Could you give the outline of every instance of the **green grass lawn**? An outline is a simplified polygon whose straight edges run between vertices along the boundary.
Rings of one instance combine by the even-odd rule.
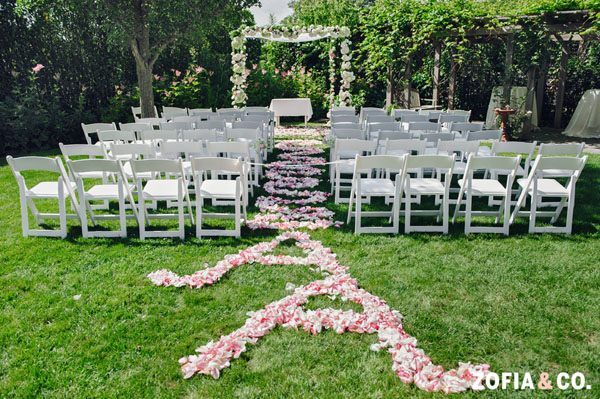
[[[231,398],[417,398],[442,397],[402,383],[393,372],[389,353],[369,351],[377,336],[326,331],[314,337],[302,331],[276,328],[223,371],[219,380],[203,375],[184,381],[176,359],[193,353],[195,348],[243,326],[249,312],[287,295],[286,282],[302,285],[321,277],[304,267],[249,265],[232,271],[213,286],[197,290],[154,287],[145,275],[163,267],[184,275],[198,270],[206,262],[213,265],[224,256],[276,236],[276,232],[243,230],[241,240],[226,238],[197,240],[190,225],[184,243],[176,239],[139,240],[135,221],[129,221],[129,239],[82,239],[78,223],[70,220],[68,239],[22,238],[17,185],[4,161],[0,170],[0,397],[13,398]],[[374,235],[354,236],[351,226],[312,232],[311,236],[333,250],[362,288],[387,300],[390,306],[405,315],[404,327],[435,362],[447,369],[457,367],[459,360],[490,364],[493,372],[531,372],[536,381],[541,372],[549,372],[554,382],[559,372],[583,372],[593,389],[580,391],[525,391],[503,390],[465,393],[463,397],[583,397],[600,398],[600,194],[600,156],[591,156],[578,185],[573,235],[527,235],[527,220],[521,219],[511,230],[510,238],[497,235],[463,235],[463,223],[452,225],[450,234]],[[308,307],[357,308],[353,305],[322,298],[310,300]],[[345,221],[347,205],[334,205],[331,199],[327,206],[337,211],[337,219]],[[298,253],[290,244],[282,244],[275,253]]]

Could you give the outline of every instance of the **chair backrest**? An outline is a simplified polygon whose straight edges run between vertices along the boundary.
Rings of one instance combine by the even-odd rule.
[[[442,126],[437,123],[433,122],[410,122],[408,127],[408,131],[410,132],[431,133],[437,133],[439,132],[441,127]]]
[[[184,123],[193,124],[197,122],[198,120],[198,118],[194,116],[175,116],[172,120],[173,122],[171,123],[179,123],[183,122]]]
[[[408,140],[412,139],[412,134],[398,131],[384,130],[380,130],[379,132],[378,139],[380,142],[388,139],[393,140]]]
[[[410,155],[406,157],[405,166],[406,170],[416,168],[424,168],[447,169],[452,171],[456,157],[455,153],[451,155]]]
[[[392,115],[393,115],[395,119],[401,119],[403,115],[418,115],[418,113],[416,110],[404,109],[395,109],[392,111]]]
[[[365,137],[365,133],[363,130],[355,129],[336,128],[331,130],[333,136],[340,139],[358,139],[363,140]]]
[[[132,106],[131,108],[134,118],[141,117],[141,107],[136,107]],[[154,115],[157,116],[159,115],[156,106],[154,106]]]
[[[187,110],[183,109],[184,110],[164,111],[162,112],[161,117],[167,120],[171,120],[176,117],[179,116],[188,116]]]
[[[361,153],[365,153],[374,154],[377,147],[377,142],[369,140],[351,139],[336,139],[335,144],[335,151],[338,155],[342,151],[358,151]]]
[[[454,132],[466,133],[469,132],[482,131],[484,126],[484,123],[480,122],[481,123],[461,122],[451,122],[448,127],[449,131]]]
[[[539,148],[538,155],[550,156],[552,155],[571,156],[580,157],[582,153],[585,146],[584,142],[580,143],[566,143],[562,144],[548,143],[542,143]]]
[[[184,130],[182,133],[182,140],[191,140],[196,141],[200,140],[205,141],[218,141],[216,129],[195,129],[191,130]]]
[[[202,110],[196,109],[198,110],[189,110],[189,115],[194,117],[198,120],[196,121],[203,120],[208,120],[208,119],[217,114],[209,110]]]
[[[137,118],[136,116],[135,121],[137,123],[144,123],[149,124],[154,127],[159,127],[161,122],[165,122],[168,121],[164,118]]]
[[[92,145],[92,140],[89,134],[97,134],[98,131],[117,130],[116,124],[114,123],[96,123],[88,124],[80,123],[87,143]]]
[[[502,134],[502,130],[484,130],[480,131],[467,131],[466,141],[473,141],[478,140],[476,141],[487,140],[493,140],[500,141]]]
[[[269,111],[269,107],[267,106],[247,106],[245,109],[246,113],[253,112],[267,112]]]
[[[392,115],[382,114],[369,114],[371,115],[367,115],[365,119],[367,124],[369,124],[379,122],[389,122],[394,123],[396,118]]]
[[[119,129],[123,131],[132,131],[138,133],[145,130],[152,130],[153,128],[152,124],[146,123],[120,123],[119,125]]]
[[[555,156],[551,157],[538,155],[532,168],[531,174],[536,174],[544,171],[545,170],[559,170],[563,171],[566,170],[573,171],[575,178],[579,176],[588,158],[587,156],[580,157],[564,156]]]
[[[194,126],[193,126],[191,122],[162,122],[164,123],[160,123],[160,130],[173,130],[177,131],[193,129]]]
[[[175,159],[179,158],[183,155],[184,159],[189,159],[192,157],[201,157],[205,155],[205,154],[202,142],[194,141],[164,141],[160,143],[161,158],[171,159]]]
[[[80,174],[88,172],[116,173],[122,176],[121,173],[121,165],[118,161],[114,160],[106,159],[85,159],[81,160],[69,160],[68,163],[69,169],[73,174],[77,178],[81,178]]]
[[[216,120],[210,119],[212,120],[205,121],[201,121],[196,123],[196,129],[215,129],[218,131],[223,131],[225,128],[226,124],[224,120]]]
[[[368,132],[373,132],[381,130],[392,131],[398,131],[398,132],[402,130],[402,126],[400,122],[390,121],[386,121],[388,122],[367,122],[367,126]]]
[[[179,139],[178,130],[146,130],[141,132],[140,137],[141,140],[146,141],[146,140],[155,142],[162,141],[176,141]]]
[[[439,124],[440,123],[448,123],[452,122],[457,123],[466,123],[467,121],[467,116],[465,115],[445,114],[441,114],[438,119]]]
[[[225,128],[225,139],[231,139],[235,141],[256,141],[260,139],[260,130],[257,128],[252,129],[250,128]]]
[[[66,145],[62,143],[59,143],[59,147],[64,158],[67,160],[74,156],[85,156],[91,158],[105,158],[107,154],[106,147],[102,143],[98,145],[86,144],[74,144]]]
[[[337,117],[346,116],[357,116],[355,110],[353,109],[346,109],[342,110],[333,110],[330,112],[330,116],[332,119]]]
[[[213,112],[212,108],[195,108],[189,109],[188,107],[188,114],[191,116],[198,116],[195,114],[200,113],[213,113]]]
[[[249,117],[251,116],[256,117],[260,117],[259,116],[265,119],[273,120],[274,118],[274,113],[271,111],[265,110],[267,111],[247,111],[247,115],[245,115],[245,117]]]
[[[245,115],[242,117],[242,121],[258,121],[268,125],[272,118],[264,113],[250,113],[252,114]]]
[[[386,155],[393,151],[396,152],[400,151],[408,153],[416,152],[417,155],[420,155],[424,153],[426,149],[426,142],[422,140],[408,139],[396,139],[394,140],[388,139],[385,145],[385,149]]]
[[[374,155],[366,156],[356,155],[355,160],[355,172],[354,177],[360,179],[361,175],[359,171],[369,170],[376,169],[388,169],[401,170],[403,166],[404,160],[404,156],[386,155]]]
[[[261,131],[263,127],[263,123],[262,121],[250,120],[244,120],[246,121],[232,122],[232,128],[235,129],[243,128],[244,129],[261,129]]]
[[[173,160],[175,159],[146,159],[142,160],[132,160],[131,165],[134,177],[137,179],[137,174],[151,172],[168,174],[171,176],[176,175],[180,177],[184,176],[183,168],[181,159]]]
[[[236,158],[240,157],[245,160],[250,160],[250,151],[249,142],[211,142],[207,144],[207,155],[212,157],[216,157],[223,154],[228,158]]]
[[[447,113],[449,114],[466,116],[466,121],[468,122],[470,119],[471,114],[471,110],[448,110]]]
[[[167,106],[163,106],[162,109],[163,113],[166,112],[171,112],[186,111],[187,113],[187,108],[175,107]]]
[[[516,157],[488,156],[478,156],[471,154],[468,159],[465,174],[480,170],[513,170],[513,174],[517,172],[517,168],[521,161],[521,155],[517,155]]]
[[[442,115],[446,115],[447,113],[442,111],[422,110],[420,110],[419,114],[427,116],[427,120],[430,121],[434,120],[439,123],[440,123],[439,119]]]
[[[332,115],[331,118],[331,123],[354,123],[358,124],[359,120],[358,116],[354,115]]]
[[[515,141],[505,142],[499,141],[492,144],[492,154],[497,155],[501,153],[508,153],[527,154],[527,158],[531,159],[535,150],[537,143],[536,141],[531,143],[527,142],[521,142]]]
[[[151,144],[140,143],[118,144],[111,143],[110,148],[111,156],[115,157],[120,156],[128,156],[132,159],[139,159],[140,157],[147,158],[156,158],[156,152]]]
[[[363,130],[363,126],[359,123],[341,122],[343,123],[332,123],[331,125],[331,129],[346,129]]]
[[[61,168],[62,164],[59,157],[49,158],[50,157],[29,156],[14,158],[9,155],[6,158],[9,165],[13,173],[32,170],[43,171],[61,174]]]
[[[240,159],[217,157],[205,157],[203,158],[193,158],[191,162],[194,178],[202,180],[203,172],[207,171],[211,171],[211,178],[215,180],[218,175],[222,175],[225,172],[231,174],[238,174],[243,182],[245,173],[244,168],[244,162]],[[246,185],[242,182],[242,189],[245,189]]]
[[[134,142],[136,139],[136,135],[134,131],[127,131],[111,130],[106,131],[97,131],[99,141],[104,142]]]
[[[245,115],[244,111],[239,109],[233,108],[220,108],[222,109],[217,109],[217,114],[221,116],[232,117],[236,119],[241,118]]]
[[[416,113],[412,114],[405,114],[401,115],[401,122],[409,123],[416,122],[429,122],[429,117],[426,115],[421,115]]]
[[[453,141],[454,139],[454,134],[452,133],[424,133],[420,135],[420,139],[425,141],[431,145],[431,143],[437,145],[438,142],[443,141]]]

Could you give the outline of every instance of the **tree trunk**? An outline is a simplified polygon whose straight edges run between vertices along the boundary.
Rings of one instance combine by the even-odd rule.
[[[456,52],[453,46],[451,49],[451,58],[450,62],[451,62],[449,82],[448,93],[448,109],[452,111],[455,107],[455,99],[456,85],[457,73],[458,65],[455,59]]]
[[[152,75],[153,65],[157,57],[160,52],[154,55],[151,54],[148,9],[148,5],[143,1],[133,0],[134,18],[134,28],[132,37],[130,39],[131,50],[136,61],[136,69],[140,93],[141,118],[152,117],[156,117],[154,110],[154,97],[152,83]]]
[[[156,117],[154,110],[154,97],[152,79],[152,66],[141,65],[136,62],[136,66],[140,95],[141,118],[152,117]]]

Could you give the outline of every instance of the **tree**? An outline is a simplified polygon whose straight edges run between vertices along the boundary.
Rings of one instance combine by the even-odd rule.
[[[153,67],[158,58],[164,50],[179,40],[188,38],[198,40],[198,37],[206,36],[214,23],[222,21],[235,15],[244,9],[259,3],[260,0],[105,0],[102,4],[93,0],[89,0],[88,4],[94,11],[105,15],[107,19],[114,27],[114,32],[131,51],[135,59],[140,95],[140,102],[142,117],[149,117],[154,116],[154,101],[152,83]]]

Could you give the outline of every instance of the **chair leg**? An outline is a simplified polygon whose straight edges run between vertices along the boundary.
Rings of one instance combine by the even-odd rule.
[[[201,239],[202,237],[202,221],[203,217],[202,213],[203,203],[203,198],[198,195],[197,193],[196,204],[197,219],[196,224],[196,234],[197,238]]]
[[[185,219],[183,199],[183,181],[180,179],[178,187],[178,195],[177,204],[178,208],[179,230],[179,238],[184,241],[185,235]]]
[[[361,231],[361,218],[362,198],[360,190],[360,183],[358,183],[355,197],[356,203],[355,227],[355,233],[356,235],[360,235]]]
[[[531,202],[529,222],[529,228],[528,230],[530,234],[535,232],[536,218],[536,214],[537,210],[538,200],[541,200],[541,196],[539,199],[534,190],[531,197]]]
[[[28,211],[28,208],[27,201],[24,194],[21,191],[20,195],[21,215],[22,227],[22,231],[23,237],[28,237],[29,233]]]
[[[64,195],[62,179],[59,179],[59,186],[58,190],[59,202],[59,214],[60,226],[61,238],[65,239],[67,234],[66,217],[66,199]]]
[[[138,198],[139,218],[138,222],[140,239],[145,241],[145,225],[147,217],[146,209],[145,205],[145,201],[143,197],[143,194],[140,190],[138,193]]]
[[[127,237],[126,216],[125,205],[125,201],[122,187],[119,187],[119,215],[121,234],[120,236],[123,238]]]
[[[466,198],[465,220],[465,234],[470,234],[471,230],[472,205],[472,191],[469,189],[467,189]]]
[[[239,193],[237,193],[234,206],[236,208],[234,209],[235,215],[235,237],[240,237],[241,233],[241,228],[240,217],[241,219],[240,210],[241,206],[239,197]]]
[[[562,198],[556,209],[555,213],[552,218],[550,223],[553,224],[557,221],[567,200],[567,198]]]
[[[406,190],[405,191],[405,195],[407,199],[406,203],[405,204],[405,229],[404,233],[407,234],[411,232],[410,224],[411,220],[411,203],[410,199],[411,197],[411,193],[409,189],[408,189]]]

